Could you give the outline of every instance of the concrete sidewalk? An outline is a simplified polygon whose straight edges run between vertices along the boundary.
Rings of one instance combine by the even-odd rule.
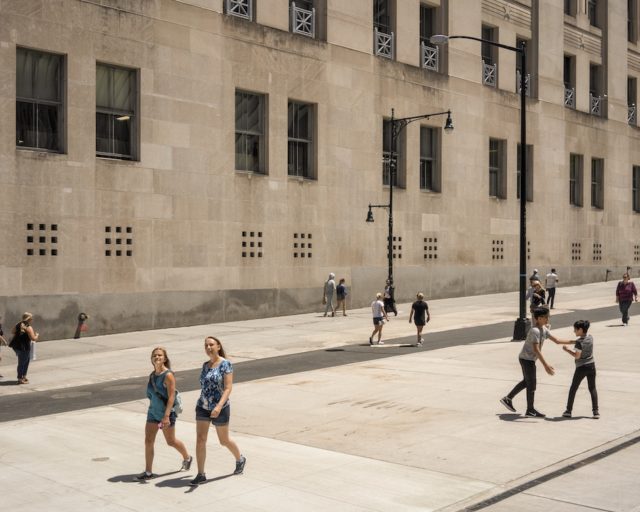
[[[207,470],[210,481],[194,490],[186,485],[196,472],[178,473],[179,455],[157,438],[154,471],[162,476],[146,484],[135,483],[132,477],[144,468],[143,434],[146,400],[0,423],[4,509],[35,510],[105,510],[112,511],[214,507],[243,511],[321,510],[360,511],[432,510],[453,511],[484,502],[490,510],[540,511],[637,510],[640,502],[640,475],[637,456],[640,416],[639,323],[632,319],[630,327],[622,328],[618,319],[593,324],[591,331],[594,336],[602,419],[592,421],[586,385],[578,392],[572,420],[561,420],[574,363],[560,348],[549,342],[543,351],[558,372],[552,378],[539,369],[536,405],[550,416],[543,421],[508,413],[497,401],[521,378],[517,357],[521,344],[501,339],[234,384],[231,430],[248,461],[244,476],[229,477],[234,459],[210,437]],[[198,368],[205,358],[201,343],[206,333],[220,336],[234,362],[340,346],[355,342],[365,343],[372,329],[369,310],[357,310],[339,318],[305,315],[41,343],[29,375],[32,385],[0,387],[0,394],[29,393],[149,374],[151,347],[161,344],[167,347],[175,369]],[[515,320],[516,293],[430,301],[432,316],[425,338],[429,344],[429,332]],[[612,305],[615,282],[558,289],[556,313]],[[176,429],[191,451],[196,443],[193,409],[198,392],[184,393],[186,407]],[[413,335],[415,329],[408,322],[408,305],[400,305],[400,315],[385,326],[385,339]],[[0,375],[13,379],[16,358],[4,351]],[[607,458],[600,453],[617,446],[626,447]],[[514,494],[492,505],[491,498],[510,491]],[[570,328],[556,330],[559,337],[571,337]],[[514,402],[522,413],[524,392]],[[544,483],[532,487],[533,479]],[[583,460],[594,461],[581,468]]]

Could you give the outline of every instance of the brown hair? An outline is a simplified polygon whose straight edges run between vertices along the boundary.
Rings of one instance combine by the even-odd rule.
[[[226,359],[226,354],[221,341],[217,338],[213,336],[208,336],[205,338],[205,342],[207,339],[211,339],[218,343],[219,348],[218,352],[220,356]]]
[[[166,348],[165,348],[161,346],[158,346],[153,349],[151,353],[151,358],[153,362],[153,356],[154,352],[160,350],[163,352],[165,360],[164,364],[167,368],[171,369],[171,365],[170,360],[168,356]]]

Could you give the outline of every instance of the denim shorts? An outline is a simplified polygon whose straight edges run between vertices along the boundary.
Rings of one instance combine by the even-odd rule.
[[[153,416],[150,411],[148,411],[147,418],[147,423],[160,423],[162,420],[162,418],[158,419]],[[177,419],[177,414],[173,411],[171,411],[169,418],[170,422],[170,426],[168,427],[174,427]]]
[[[210,421],[214,425],[218,425],[220,426],[228,424],[230,419],[230,405],[228,402],[222,409],[220,413],[217,418],[210,418],[211,411],[203,408],[199,406],[196,406],[196,421]]]
[[[383,324],[383,317],[373,317],[373,324],[376,325]]]

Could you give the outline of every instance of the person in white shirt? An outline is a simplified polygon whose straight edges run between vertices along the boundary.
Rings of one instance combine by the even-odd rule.
[[[382,345],[385,343],[381,341],[382,329],[383,329],[384,321],[388,321],[388,317],[382,300],[383,296],[381,293],[377,293],[376,298],[371,304],[374,328],[374,329],[369,339],[369,344],[373,346],[373,338],[377,332],[378,336],[378,344]]]
[[[560,282],[555,268],[552,268],[550,273],[547,274],[545,280],[545,287],[548,293],[547,298],[547,304],[552,310],[554,307],[554,302],[557,283]]]

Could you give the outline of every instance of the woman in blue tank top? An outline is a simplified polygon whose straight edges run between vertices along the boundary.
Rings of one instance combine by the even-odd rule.
[[[155,370],[150,374],[147,386],[146,393],[150,401],[147,413],[147,419],[145,429],[145,471],[136,477],[139,481],[145,481],[158,476],[152,473],[152,468],[154,456],[154,445],[158,430],[162,430],[168,446],[175,448],[183,457],[181,470],[189,471],[193,458],[189,455],[184,443],[175,438],[175,424],[177,416],[173,408],[176,392],[176,383],[174,375],[170,368],[170,362],[165,348],[156,346],[151,355],[151,361]]]

